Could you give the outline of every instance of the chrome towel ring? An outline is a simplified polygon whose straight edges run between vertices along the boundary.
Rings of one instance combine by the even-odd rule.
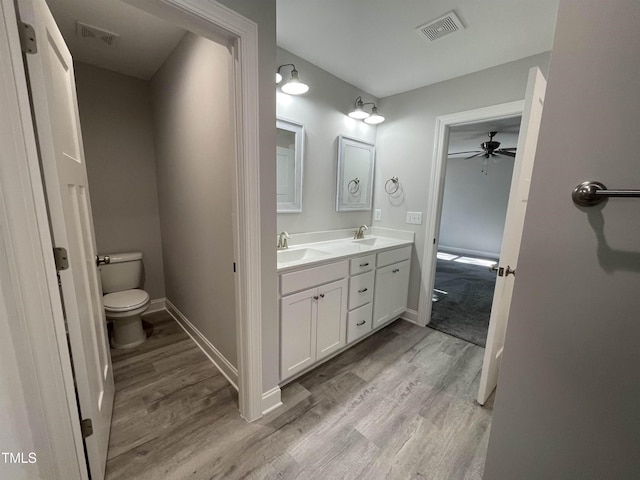
[[[399,187],[399,181],[398,177],[394,176],[385,182],[385,189],[386,193],[391,195],[396,193],[398,191]]]
[[[348,192],[353,195],[358,193],[360,189],[360,182],[359,178],[356,177],[348,183],[347,188]]]

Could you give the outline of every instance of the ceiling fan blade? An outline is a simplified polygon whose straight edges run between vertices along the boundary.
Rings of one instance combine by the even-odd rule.
[[[507,156],[512,157],[516,157],[516,153],[514,152],[507,151],[503,150],[498,150],[494,152],[495,154]]]
[[[477,150],[473,150],[475,151],[470,151],[454,152],[448,153],[448,156],[463,154],[476,153],[481,153],[481,151]]]
[[[464,160],[475,158],[481,156],[485,156],[486,154],[485,152],[481,152],[474,155],[464,158]]]
[[[506,148],[502,148],[499,150],[515,151],[517,150],[517,147],[504,147]]]

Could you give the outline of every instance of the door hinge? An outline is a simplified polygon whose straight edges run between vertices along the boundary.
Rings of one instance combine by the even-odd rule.
[[[93,431],[92,421],[89,417],[88,419],[83,419],[81,422],[81,431],[83,439],[88,437],[92,435]]]
[[[23,52],[29,54],[33,54],[37,53],[37,47],[36,34],[35,30],[32,25],[22,22],[21,21],[19,27],[20,33],[21,46]]]
[[[54,250],[54,258],[57,271],[65,270],[69,268],[69,265],[67,251],[65,248],[60,247],[56,247]]]

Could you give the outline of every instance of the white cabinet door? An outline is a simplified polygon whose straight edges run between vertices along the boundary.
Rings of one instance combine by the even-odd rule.
[[[317,311],[317,341],[316,360],[319,360],[340,349],[346,345],[346,328],[348,280],[344,279],[319,287],[318,290]]]
[[[376,271],[376,275],[374,299],[374,314],[373,329],[377,328],[393,318],[401,314],[406,310],[408,292],[410,260],[397,263],[381,268]]]
[[[317,303],[316,298],[318,296],[317,287],[298,293],[281,298],[281,330],[280,334],[281,340],[281,379],[285,379],[303,370],[315,362]]]

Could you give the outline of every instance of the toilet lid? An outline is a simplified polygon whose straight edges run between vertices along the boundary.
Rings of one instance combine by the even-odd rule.
[[[115,311],[123,311],[137,308],[145,304],[149,300],[149,296],[146,291],[139,289],[133,289],[129,290],[111,293],[104,296],[103,299],[104,306],[106,310]]]

